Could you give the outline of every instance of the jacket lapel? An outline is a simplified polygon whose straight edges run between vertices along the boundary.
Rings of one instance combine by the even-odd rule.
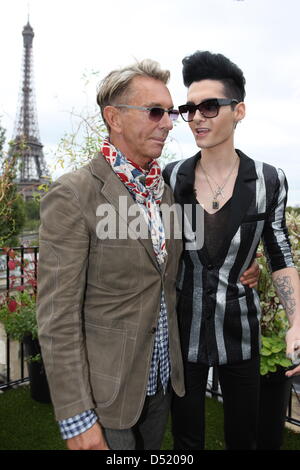
[[[132,218],[127,216],[131,207],[136,206],[136,204],[129,192],[119,178],[113,171],[108,163],[101,155],[91,161],[89,165],[91,171],[94,176],[102,181],[103,185],[101,191],[102,194],[105,198],[115,209],[118,215],[127,226],[128,234],[127,236],[130,236],[130,229],[129,225]],[[148,233],[148,238],[138,238],[138,240],[146,249],[153,263],[158,267],[155,254],[153,248],[152,241],[145,221],[140,216],[141,223],[145,224],[141,233]],[[132,213],[136,213],[133,209]],[[136,217],[138,217],[137,213]]]
[[[242,152],[240,150],[236,150],[240,158],[240,164],[231,202],[231,213],[226,232],[224,235],[224,241],[219,252],[218,261],[221,262],[229,247],[232,239],[241,223],[244,216],[247,211],[252,200],[255,194],[255,185],[252,183],[257,179],[257,175],[254,162]],[[198,153],[184,162],[179,168],[176,181],[175,192],[176,201],[182,204],[195,203],[194,189],[195,173],[195,169],[197,162],[201,156],[201,152]],[[207,251],[204,246],[198,253],[202,263],[207,266],[210,262]]]
[[[178,171],[176,180],[176,184],[174,189],[174,193],[176,202],[180,203],[184,214],[185,209],[185,205],[189,205],[192,209],[193,213],[192,220],[195,215],[193,208],[197,202],[194,191],[195,173],[196,166],[198,161],[201,157],[201,152],[199,151],[193,157],[189,158],[182,163]],[[207,251],[204,245],[203,248],[197,251],[197,252],[202,264],[205,265],[209,264],[209,260]],[[184,228],[186,223],[189,223],[185,217],[182,221],[182,225]]]
[[[198,161],[201,156],[201,152],[199,152],[192,157],[185,160],[181,165],[178,171],[174,191],[176,202],[179,202],[181,204],[191,203],[193,199],[194,189],[195,173],[195,169]]]
[[[247,213],[249,206],[255,195],[255,184],[252,183],[257,179],[257,175],[254,162],[242,152],[240,150],[236,150],[240,158],[240,164],[238,173],[235,184],[231,201],[231,210],[229,222],[225,239],[225,245],[229,247],[232,239],[240,226],[245,214]]]

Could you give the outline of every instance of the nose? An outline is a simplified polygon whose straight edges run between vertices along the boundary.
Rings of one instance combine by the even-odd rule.
[[[196,110],[193,120],[194,122],[194,120],[198,121],[202,120],[201,121],[207,120],[206,119],[201,113],[199,109],[196,109]]]
[[[171,130],[173,127],[173,122],[170,117],[168,113],[166,112],[165,112],[161,120],[159,121],[160,125],[161,128],[165,128],[169,130]]]

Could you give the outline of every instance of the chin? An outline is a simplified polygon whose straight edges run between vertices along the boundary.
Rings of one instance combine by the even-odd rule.
[[[207,144],[206,144],[202,141],[200,141],[196,139],[196,144],[199,148],[204,149],[211,147]]]
[[[162,153],[163,147],[159,147],[159,148],[156,147],[151,153],[151,159],[156,159],[160,157]]]

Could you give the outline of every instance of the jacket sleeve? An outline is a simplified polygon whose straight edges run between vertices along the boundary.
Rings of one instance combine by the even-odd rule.
[[[288,184],[284,173],[281,169],[277,169],[277,180],[273,198],[263,232],[262,237],[269,266],[272,272],[288,267],[292,267],[294,266],[288,232],[286,225],[285,212],[287,200],[288,188]]]
[[[37,313],[39,332],[39,339],[55,412],[56,418],[62,420],[76,415],[94,407],[89,383],[88,366],[85,349],[85,343],[82,319],[82,309],[86,283],[86,276],[89,248],[89,231],[81,211],[78,199],[72,190],[67,185],[57,181],[47,194],[42,198],[41,209],[40,248],[38,270],[38,306]]]

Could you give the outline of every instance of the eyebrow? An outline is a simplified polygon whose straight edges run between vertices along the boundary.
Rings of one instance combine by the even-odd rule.
[[[152,103],[144,105],[144,107],[150,107],[148,108],[157,107],[164,109],[165,109],[165,108],[163,107],[161,103],[150,102]],[[168,108],[166,108],[167,109],[170,110],[174,109],[174,105],[173,104]]]
[[[199,104],[203,103],[204,102],[214,100],[219,98],[211,97],[213,98],[208,98],[204,99],[197,104]],[[196,103],[193,101],[188,101],[187,100],[186,105],[195,105]]]

